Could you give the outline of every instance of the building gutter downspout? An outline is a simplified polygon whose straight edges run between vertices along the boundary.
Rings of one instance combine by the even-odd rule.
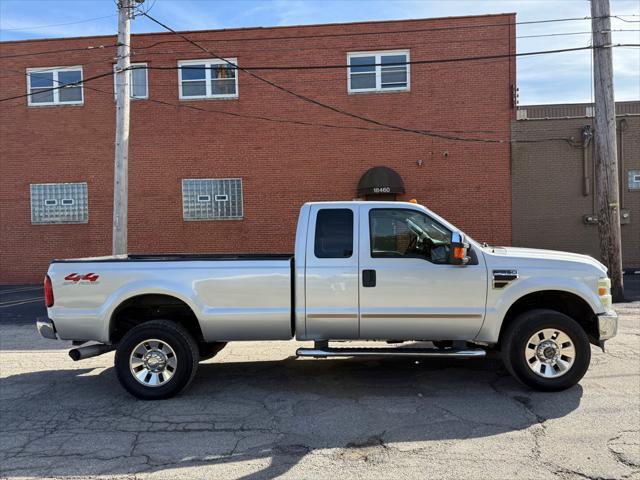
[[[624,133],[628,126],[628,121],[624,118],[620,120],[618,131],[619,129],[620,135],[619,133],[620,138],[619,145],[620,150],[619,161],[619,175],[620,185],[619,189],[620,203],[620,208],[621,210],[625,208],[625,197],[624,174],[625,165],[624,148]]]
[[[591,141],[593,133],[592,130],[591,125],[584,125],[581,130],[582,138],[583,171],[583,196],[588,196],[590,193],[590,181],[588,173],[588,162],[587,149]]]

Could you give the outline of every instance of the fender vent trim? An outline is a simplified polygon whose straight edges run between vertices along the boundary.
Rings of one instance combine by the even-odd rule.
[[[493,289],[501,289],[505,287],[513,281],[518,279],[518,274],[517,270],[493,270]]]

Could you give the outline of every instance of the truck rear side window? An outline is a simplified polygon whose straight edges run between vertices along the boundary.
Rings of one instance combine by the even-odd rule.
[[[317,258],[348,258],[352,256],[353,252],[353,212],[349,209],[323,209],[318,211],[316,222],[314,253]]]

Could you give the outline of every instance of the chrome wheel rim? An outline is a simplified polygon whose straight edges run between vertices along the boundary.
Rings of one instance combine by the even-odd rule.
[[[527,365],[535,374],[544,378],[557,378],[567,373],[572,367],[575,361],[576,356],[574,343],[568,335],[559,329],[547,328],[538,331],[531,336],[525,347],[525,356]]]
[[[156,339],[149,339],[141,342],[134,348],[130,356],[130,370],[135,379],[141,384],[148,387],[159,387],[169,382],[174,375],[177,367],[177,359],[174,351],[171,346],[164,341]]]

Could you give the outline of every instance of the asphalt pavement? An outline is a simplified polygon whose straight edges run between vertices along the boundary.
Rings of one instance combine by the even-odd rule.
[[[18,325],[25,324],[34,324],[36,318],[42,316],[46,316],[46,310],[44,302],[44,297],[43,286],[39,285],[0,285],[0,322],[6,323],[7,322]]]
[[[520,385],[507,374],[498,358],[460,361],[431,360],[295,359],[294,353],[300,342],[232,342],[215,358],[202,364],[194,382],[183,394],[167,401],[145,402],[134,399],[120,388],[113,370],[113,353],[75,363],[66,355],[70,343],[41,339],[34,330],[33,318],[44,313],[39,286],[2,287],[0,305],[0,478],[84,478],[123,479],[232,478],[345,479],[349,478],[484,479],[640,479],[640,300],[615,305],[621,317],[619,335],[607,343],[607,353],[593,347],[591,368],[580,384],[561,393],[536,393]]]

